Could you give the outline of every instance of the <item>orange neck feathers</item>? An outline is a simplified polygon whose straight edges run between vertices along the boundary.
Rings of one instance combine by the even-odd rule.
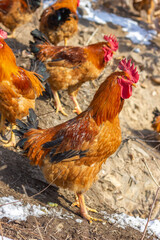
[[[18,67],[16,65],[16,59],[13,52],[9,46],[8,46],[4,40],[5,39],[0,38],[0,43],[3,45],[0,49],[0,82],[3,79],[8,78],[12,75],[10,74],[16,74],[18,71]]]
[[[72,12],[76,13],[78,2],[77,0],[59,0],[54,4],[52,5],[54,5],[54,9],[56,10],[60,8],[67,8],[71,10]]]
[[[117,115],[118,115],[121,110],[123,106],[124,101],[121,97],[121,90],[119,85],[117,81],[117,78],[125,74],[122,72],[115,72],[110,75],[101,85],[95,95],[88,109],[89,112],[96,122],[98,126],[100,125],[107,120],[112,122]]]

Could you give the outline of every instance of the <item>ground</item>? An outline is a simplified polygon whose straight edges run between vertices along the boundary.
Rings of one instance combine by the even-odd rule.
[[[81,45],[85,45],[88,41],[91,35],[97,30],[94,36],[90,39],[90,43],[101,41],[104,34],[115,34],[119,41],[119,50],[114,59],[104,72],[101,78],[95,81],[96,87],[91,83],[84,84],[79,91],[78,98],[82,110],[86,109],[98,87],[108,74],[115,70],[120,57],[124,56],[128,58],[132,58],[140,73],[140,80],[137,88],[133,90],[133,95],[130,99],[125,101],[124,107],[120,115],[120,119],[123,139],[124,140],[119,150],[106,161],[99,175],[99,179],[85,195],[86,201],[89,206],[98,210],[99,213],[93,215],[99,218],[103,218],[101,211],[106,211],[107,213],[124,212],[130,215],[137,216],[144,218],[148,217],[151,205],[155,197],[160,170],[160,165],[159,142],[157,141],[156,134],[151,127],[151,122],[153,117],[152,112],[155,107],[159,107],[160,79],[160,48],[158,36],[155,38],[150,45],[136,45],[126,38],[124,33],[120,27],[110,23],[104,25],[100,25],[80,18],[79,23],[79,32],[70,40],[68,44]],[[80,223],[75,221],[80,218],[77,207],[71,207],[71,204],[74,200],[74,194],[66,190],[59,189],[55,186],[48,186],[39,168],[31,166],[28,161],[18,149],[11,148],[9,149],[0,146],[0,197],[13,195],[16,199],[23,199],[24,203],[40,204],[46,207],[48,202],[58,203],[57,211],[62,211],[60,219],[58,216],[47,216],[38,218],[30,217],[25,221],[8,221],[8,219],[2,219],[0,223],[0,230],[4,235],[13,239],[44,239],[48,240],[53,239],[103,239],[116,240],[121,239],[134,240],[141,239],[143,234],[131,228],[122,229],[109,222],[104,224],[95,222],[91,225],[84,220]],[[51,105],[47,99],[41,97],[36,102],[36,113],[39,119],[40,126],[44,128],[54,126],[75,116],[72,111],[74,106],[65,91],[60,93],[62,103],[69,116],[67,117],[55,113],[55,108]],[[8,38],[7,42],[12,48],[17,58],[17,64],[28,69],[32,69],[43,74],[42,70],[25,52],[29,50],[28,43],[32,38],[29,33],[37,26],[37,21],[35,24],[31,23],[18,29],[16,40]],[[159,195],[153,212],[152,219],[160,217],[159,205],[160,199]],[[114,8],[114,12],[123,16],[128,16],[128,12],[121,10]],[[139,22],[143,27],[148,28],[147,24],[143,22]],[[141,50],[138,54],[134,50],[138,48]],[[129,15],[136,20],[136,15]],[[65,217],[68,213],[72,218]],[[155,239],[153,235],[149,239]]]

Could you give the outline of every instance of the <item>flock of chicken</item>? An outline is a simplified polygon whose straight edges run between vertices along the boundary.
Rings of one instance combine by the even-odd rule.
[[[7,33],[1,29],[0,32],[0,112],[1,116],[0,127],[2,138],[11,123],[11,138],[7,144],[3,138],[2,139],[4,146],[18,146],[23,149],[25,153],[33,164],[40,166],[46,179],[50,184],[54,183],[58,186],[69,189],[75,192],[76,196],[76,204],[80,209],[81,216],[89,221],[98,220],[89,215],[88,211],[96,211],[86,207],[83,195],[97,178],[97,175],[106,159],[117,150],[121,142],[121,132],[118,116],[123,107],[124,100],[129,98],[132,94],[132,86],[135,86],[139,79],[139,75],[137,70],[131,60],[122,59],[118,66],[119,70],[110,74],[100,86],[87,109],[82,112],[76,98],[79,89],[82,84],[87,81],[91,81],[97,78],[118,49],[118,42],[115,36],[111,35],[104,36],[104,41],[83,47],[66,46],[67,39],[73,35],[77,30],[78,18],[76,12],[77,7],[79,4],[79,0],[58,0],[57,2],[46,9],[42,14],[40,20],[40,31],[37,29],[31,32],[35,42],[30,42],[30,49],[35,55],[35,57],[44,63],[50,76],[47,80],[53,93],[56,104],[57,112],[67,115],[63,108],[58,95],[58,91],[62,89],[67,89],[70,96],[75,104],[76,117],[57,126],[47,129],[40,129],[38,126],[38,120],[33,110],[35,106],[35,101],[45,90],[39,79],[40,76],[34,72],[28,71],[16,65],[16,59],[11,49],[4,40],[7,38]],[[21,23],[23,23],[28,17],[40,4],[40,0],[7,0],[5,1],[0,1],[0,21],[12,31]],[[55,46],[64,39],[65,46]],[[16,145],[15,133],[20,139]],[[26,122],[19,120],[28,115]],[[155,120],[153,125],[157,127]]]

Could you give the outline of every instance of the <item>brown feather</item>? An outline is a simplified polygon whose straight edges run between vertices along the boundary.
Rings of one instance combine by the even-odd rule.
[[[4,26],[5,26],[11,30],[12,31],[17,27],[22,24],[24,24],[32,19],[32,15],[35,10],[33,11],[32,11],[25,0],[1,0],[0,3],[0,22],[2,22]]]
[[[4,115],[4,119],[7,119],[10,123],[14,123],[17,118],[21,119],[23,117],[28,115],[29,108],[35,108],[35,98],[42,94],[44,89],[38,78],[36,73],[28,71],[16,65],[16,60],[11,48],[7,45],[3,39],[0,39],[0,41],[3,46],[0,50],[0,112]]]
[[[77,0],[58,0],[57,2],[45,9],[41,16],[40,21],[40,31],[44,33],[53,44],[56,45],[65,38],[70,38],[78,29],[78,17],[76,13],[77,7]],[[66,8],[70,10],[71,12],[69,20],[66,20],[62,25],[60,24],[57,26],[52,25],[50,28],[49,17],[55,14],[56,9],[57,10],[62,8]]]
[[[76,117],[68,121],[50,129],[38,130],[33,129],[25,134],[23,138],[27,139],[23,150],[28,151],[27,155],[33,164],[37,164],[41,166],[44,175],[48,182],[56,184],[64,188],[68,188],[78,193],[82,193],[86,191],[97,178],[97,175],[101,168],[103,162],[105,162],[108,157],[116,151],[121,142],[121,131],[120,129],[118,115],[123,106],[123,101],[121,98],[120,87],[117,81],[117,77],[126,74],[123,72],[117,72],[110,75],[100,87],[87,110]],[[69,151],[78,151],[78,154],[70,158],[65,158],[65,154]],[[60,162],[56,163],[50,161],[58,154],[64,156]],[[46,142],[53,142],[53,144],[47,146],[49,147],[43,147]],[[81,158],[80,154],[83,150],[84,154]],[[48,154],[53,150],[52,155]]]

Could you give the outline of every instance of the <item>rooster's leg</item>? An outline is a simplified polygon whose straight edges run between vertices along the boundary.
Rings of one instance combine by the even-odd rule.
[[[74,207],[75,206],[79,208],[80,208],[79,200],[77,194],[76,195],[76,201],[74,203],[73,202],[71,206]],[[86,206],[87,211],[91,211],[92,212],[97,213],[97,210],[91,208]]]
[[[6,37],[8,38],[16,38],[15,29],[11,34]]]
[[[4,118],[3,114],[1,114],[0,127],[0,132],[2,135],[3,137],[5,133],[5,127]],[[1,140],[2,142],[4,141],[2,140]]]
[[[57,91],[52,90],[56,104],[56,113],[58,113],[60,111],[63,115],[68,116],[63,109],[63,108],[60,101]]]
[[[88,214],[87,208],[85,204],[84,197],[82,193],[77,193],[78,200],[80,209],[80,213],[82,217],[86,219],[91,223],[93,222],[91,221],[102,221],[100,222],[104,221],[102,219],[98,219],[94,218],[89,215]]]
[[[11,131],[11,137],[9,141],[2,141],[4,142],[3,146],[6,147],[15,147],[16,145],[16,141],[14,132],[12,130],[16,129],[16,125],[14,124],[12,124]]]
[[[68,38],[65,37],[64,40],[64,46],[67,46],[67,42]]]
[[[75,105],[75,110],[74,108],[73,112],[77,112],[75,113],[80,114],[82,111],[80,107],[76,98],[76,96],[73,92],[71,95],[71,98]]]
[[[92,80],[91,82],[94,88],[98,87],[97,86],[95,80]]]
[[[1,114],[0,125],[0,132],[3,138],[4,134],[5,136],[5,131],[8,130],[10,130],[10,127],[6,127],[5,124],[5,119],[3,115],[4,114]],[[2,139],[1,138],[1,142],[6,143],[6,141]]]

